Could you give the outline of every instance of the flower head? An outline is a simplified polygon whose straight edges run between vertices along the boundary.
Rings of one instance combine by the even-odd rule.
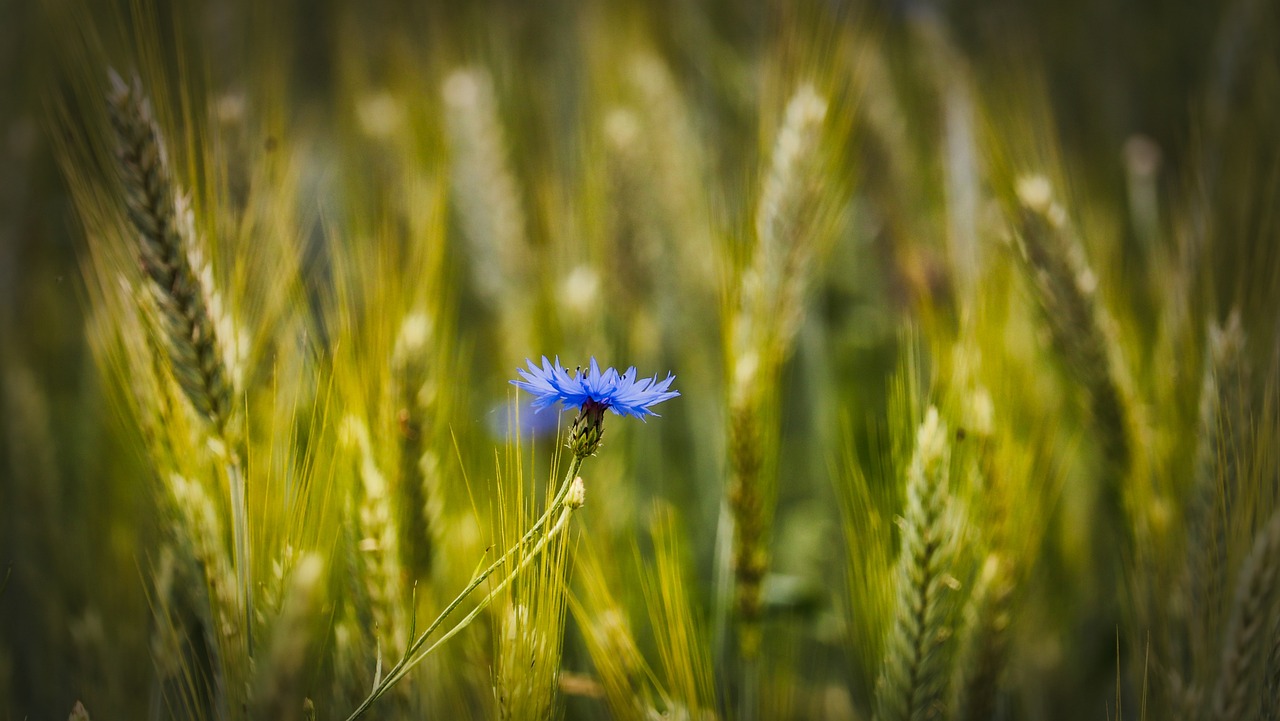
[[[559,402],[566,408],[599,407],[600,411],[607,409],[618,415],[629,415],[643,420],[648,415],[658,415],[649,408],[658,403],[680,395],[678,391],[668,390],[675,377],[670,374],[662,381],[656,376],[638,379],[635,367],[631,367],[623,374],[611,367],[602,372],[595,358],[591,359],[587,373],[580,369],[570,372],[562,367],[558,359],[553,363],[543,356],[541,368],[528,359],[528,370],[521,369],[517,371],[523,380],[512,380],[512,384],[537,396],[532,405],[539,410]]]

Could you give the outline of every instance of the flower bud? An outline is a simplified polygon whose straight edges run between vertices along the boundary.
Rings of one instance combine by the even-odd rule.
[[[565,504],[570,510],[575,510],[585,505],[585,484],[580,476],[574,479],[565,497]]]

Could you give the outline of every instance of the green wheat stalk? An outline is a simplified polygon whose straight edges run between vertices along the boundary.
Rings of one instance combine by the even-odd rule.
[[[430,321],[425,314],[415,313],[404,318],[391,361],[394,400],[397,414],[399,471],[397,502],[400,552],[405,566],[413,578],[430,578],[432,559],[437,548],[440,523],[439,458],[431,442],[434,437],[433,419],[437,411],[439,391],[434,381],[428,377],[427,359],[432,330]]]
[[[1212,656],[1222,629],[1230,580],[1229,529],[1234,521],[1234,502],[1239,490],[1239,461],[1249,421],[1248,379],[1250,374],[1245,353],[1245,339],[1238,313],[1232,313],[1225,326],[1211,325],[1208,336],[1209,345],[1201,393],[1192,496],[1187,512],[1187,546],[1182,580],[1186,617],[1177,638],[1186,638],[1185,650],[1191,666],[1183,669],[1185,680],[1174,687],[1190,684],[1179,692],[1185,697],[1182,703],[1195,705],[1202,689],[1212,681],[1214,665]]]
[[[324,565],[319,556],[310,554],[303,557],[293,569],[291,580],[282,610],[274,628],[270,646],[264,660],[264,669],[259,675],[255,693],[255,718],[298,721],[304,717],[303,693],[305,689],[305,674],[312,642],[312,632],[323,597]]]
[[[557,532],[547,537],[544,549],[528,549],[537,559],[519,559],[518,569],[509,575],[509,592],[497,615],[494,665],[491,675],[498,717],[504,721],[537,721],[555,715],[565,626],[565,589],[569,547],[566,541],[567,533]],[[500,538],[513,539],[522,535],[528,520],[528,506],[519,501],[513,514],[505,511],[511,506],[503,504]],[[568,523],[569,514],[584,502],[585,485],[582,492],[571,493],[572,500],[562,513],[563,522]],[[523,474],[517,469],[515,488],[523,490]],[[500,482],[499,495],[506,495]],[[491,593],[489,597],[498,600],[501,596]]]
[[[954,703],[955,718],[961,721],[984,721],[995,717],[998,694],[1011,640],[1009,630],[1013,584],[1010,575],[1010,563],[998,554],[991,554],[987,558],[973,592],[966,624],[968,631],[965,645],[959,656],[957,667],[956,699]]]
[[[595,448],[591,448],[588,453],[574,453],[562,483],[541,517],[534,522],[520,539],[500,557],[473,577],[470,583],[444,608],[424,631],[416,634],[412,623],[409,630],[411,639],[400,658],[376,683],[373,690],[348,717],[347,721],[355,721],[430,654],[472,622],[489,603],[544,550],[551,539],[566,528],[571,513],[582,505],[582,481],[577,475],[583,461]],[[518,561],[514,567],[472,611],[428,647],[430,638],[472,594],[476,589],[512,560]]]
[[[1277,599],[1280,594],[1280,510],[1277,510],[1256,537],[1253,546],[1240,571],[1224,641],[1220,671],[1214,691],[1212,717],[1216,721],[1234,721],[1256,717],[1259,701],[1265,691],[1264,666],[1275,642],[1268,634],[1275,629]]]
[[[253,595],[245,475],[234,449],[230,424],[233,405],[233,370],[220,328],[221,303],[213,289],[212,277],[199,250],[189,207],[175,186],[160,132],[139,80],[127,85],[113,70],[109,74],[108,112],[115,136],[117,165],[123,185],[128,216],[136,232],[138,256],[148,282],[174,377],[197,413],[211,426],[212,436],[228,459],[225,468],[231,490],[234,560],[245,629],[245,652],[252,656]]]
[[[950,517],[948,494],[950,450],[946,424],[940,420],[936,409],[931,407],[918,431],[916,448],[908,471],[906,505],[902,526],[902,547],[895,575],[897,594],[896,617],[888,641],[884,663],[877,683],[874,718],[878,721],[922,721],[939,717],[950,670],[945,646],[951,634],[948,620],[950,591],[956,581],[946,572],[954,560],[956,528]]]
[[[116,156],[123,183],[128,216],[137,234],[139,259],[151,286],[176,380],[197,412],[208,421],[218,434],[225,432],[232,410],[232,386],[208,289],[201,277],[205,265],[195,243],[186,203],[174,185],[161,135],[139,81],[128,85],[112,70],[108,98],[111,123],[117,140]]]
[[[768,566],[767,536],[777,484],[764,473],[766,427],[762,425],[775,388],[780,362],[788,356],[801,321],[811,265],[823,246],[821,235],[827,230],[819,223],[817,193],[820,133],[827,109],[826,101],[808,84],[801,86],[790,99],[773,150],[770,167],[763,186],[755,221],[756,240],[751,263],[744,275],[739,309],[732,328],[731,383],[729,391],[728,451],[730,483],[727,501],[735,523],[731,559],[734,576],[734,606],[739,625],[740,645],[744,658],[752,659],[759,653],[760,635],[761,584]]]
[[[214,678],[216,699],[220,717],[238,717],[248,700],[250,667],[248,659],[233,652],[244,647],[246,628],[237,617],[239,601],[236,577],[223,545],[223,529],[214,503],[199,483],[175,473],[170,475],[169,484],[179,516],[177,521],[184,534],[189,538],[191,556],[203,574],[204,583],[208,590],[209,612],[207,619],[215,643],[209,645],[216,655],[212,660],[213,667],[222,669]]]
[[[1063,359],[1069,373],[1087,392],[1091,417],[1097,425],[1095,435],[1110,473],[1119,478],[1128,468],[1132,444],[1126,405],[1115,375],[1111,342],[1107,335],[1105,314],[1096,298],[1096,277],[1088,266],[1083,247],[1069,232],[1066,211],[1055,200],[1049,181],[1041,175],[1020,178],[1017,187],[1018,210],[1017,227],[1021,256],[1050,334],[1053,346]],[[1118,487],[1111,492],[1119,499]]]

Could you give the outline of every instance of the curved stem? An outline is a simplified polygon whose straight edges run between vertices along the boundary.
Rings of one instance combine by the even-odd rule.
[[[385,682],[389,685],[394,683],[441,645],[466,627],[545,549],[550,540],[565,528],[571,515],[575,509],[565,505],[560,517],[548,533],[542,537],[524,558],[516,569],[509,574],[463,619],[434,643],[406,663],[403,667],[388,674]]]
[[[581,467],[584,457],[575,455],[563,480],[555,495],[540,518],[534,523],[520,540],[470,582],[466,588],[438,615],[431,625],[414,639],[399,660],[346,721],[353,721],[360,716],[428,653],[467,624],[491,599],[492,593],[464,620],[424,653],[418,653],[430,637],[466,599],[477,588],[516,553],[534,539],[550,520],[554,512],[562,507],[569,490]],[[500,590],[520,572],[532,557],[541,551],[552,534],[557,533],[567,519],[568,509],[549,533],[542,538],[534,550],[517,569],[504,580],[495,591]]]

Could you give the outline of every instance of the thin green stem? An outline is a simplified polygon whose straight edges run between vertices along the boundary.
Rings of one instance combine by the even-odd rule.
[[[556,523],[547,534],[543,536],[524,558],[518,567],[504,578],[467,616],[429,647],[418,654],[407,663],[389,673],[384,683],[389,688],[437,648],[466,627],[545,549],[548,543],[566,527],[569,519],[575,509],[566,505]]]
[[[743,684],[738,712],[741,721],[756,721],[759,717],[761,672],[759,655],[742,659],[742,680]]]
[[[582,464],[584,456],[574,455],[560,487],[542,515],[530,528],[520,540],[477,576],[470,583],[437,617],[427,629],[417,636],[407,648],[399,661],[375,687],[371,693],[346,720],[353,721],[360,716],[414,666],[440,643],[434,644],[424,653],[418,654],[429,638],[467,598],[499,568],[537,536],[550,520],[554,512],[561,508]],[[557,532],[564,522],[566,515],[543,537],[524,563],[505,579],[495,591],[505,586],[535,556],[540,552],[551,535]],[[441,641],[445,640],[470,621],[488,602],[488,597],[459,625],[449,632]]]

